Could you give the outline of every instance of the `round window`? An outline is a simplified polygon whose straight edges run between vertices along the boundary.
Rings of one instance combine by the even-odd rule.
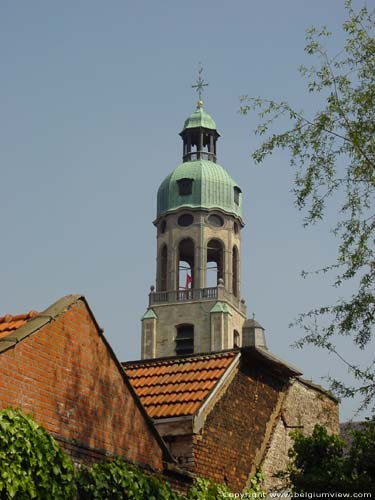
[[[182,214],[178,219],[178,224],[183,227],[185,227],[190,226],[193,222],[194,218],[193,217],[191,214]]]
[[[211,214],[210,216],[209,214],[208,220],[209,224],[215,227],[219,227],[223,226],[224,222],[222,218],[219,215],[215,214]]]

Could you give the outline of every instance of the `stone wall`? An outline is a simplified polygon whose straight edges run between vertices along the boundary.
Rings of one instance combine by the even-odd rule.
[[[276,472],[286,470],[288,462],[288,450],[292,447],[293,443],[290,433],[296,429],[301,429],[303,433],[307,435],[312,433],[314,426],[318,423],[326,428],[332,433],[339,434],[339,428],[338,404],[336,400],[318,386],[296,378],[290,386],[288,390],[274,429],[268,448],[262,463],[262,470],[266,478],[266,485],[267,489],[276,489],[282,486],[283,482],[273,476]]]
[[[157,316],[156,325],[156,357],[173,356],[177,355],[175,349],[176,326],[182,324],[194,324],[194,352],[210,352],[210,310],[217,301],[213,301],[186,302],[152,306]]]
[[[176,326],[183,324],[194,324],[194,352],[197,353],[216,351],[233,347],[233,331],[236,330],[241,333],[243,324],[246,318],[228,302],[227,305],[232,314],[226,314],[224,319],[228,322],[225,330],[224,326],[220,329],[219,344],[212,346],[211,333],[211,316],[210,311],[216,302],[216,300],[208,301],[184,302],[151,306],[157,317],[155,324],[155,344],[156,348],[154,356],[144,356],[147,357],[155,357],[176,356],[175,348]],[[226,337],[224,334],[226,330]]]
[[[216,240],[221,242],[223,248],[222,261],[222,277],[224,281],[223,293],[226,297],[231,313],[225,320],[227,324],[220,329],[220,333],[212,338],[210,310],[217,300],[201,300],[185,303],[176,299],[173,303],[153,304],[152,308],[158,318],[154,324],[150,321],[143,323],[142,359],[172,356],[176,355],[175,348],[176,325],[185,324],[194,324],[194,353],[200,353],[233,348],[233,330],[238,331],[241,337],[243,324],[246,319],[246,308],[244,303],[240,302],[240,282],[241,238],[240,231],[234,232],[234,223],[238,228],[238,221],[235,217],[218,211],[223,221],[223,226],[215,227],[209,224],[208,216],[217,211],[197,210],[190,211],[184,208],[174,213],[168,214],[159,221],[157,236],[157,260],[156,293],[162,290],[162,282],[168,281],[166,287],[168,291],[177,291],[185,286],[185,282],[179,284],[179,246],[182,240],[189,238],[194,242],[194,288],[201,289],[210,286],[217,286],[217,283],[208,283],[208,268],[213,265],[207,262],[207,250],[210,240]],[[239,296],[233,297],[233,249],[235,245],[238,252],[238,259],[236,287]],[[191,213],[195,221],[188,227],[180,227],[177,220],[182,213]],[[164,274],[165,258],[163,250],[166,245],[167,251],[167,279],[160,277]],[[160,231],[160,227],[163,222],[164,232]]]

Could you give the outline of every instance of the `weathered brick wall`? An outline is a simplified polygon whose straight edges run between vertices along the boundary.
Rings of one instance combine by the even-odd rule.
[[[52,321],[11,348],[0,353],[1,386],[0,391],[0,407],[19,407],[25,412],[29,413],[53,435],[58,438],[63,445],[75,459],[85,461],[96,460],[106,454],[120,455],[133,462],[149,466],[158,470],[162,469],[163,452],[159,443],[144,417],[132,394],[123,379],[119,368],[100,335],[84,301],[79,299],[69,309]]]
[[[194,465],[193,472],[201,476],[212,478],[215,482],[226,483],[234,492],[239,492],[246,486],[252,466],[265,438],[268,424],[276,407],[283,384],[281,379],[258,367],[250,368],[241,362],[240,368],[226,391],[208,416],[200,434],[194,436]]]
[[[297,379],[291,385],[288,390],[276,425],[263,462],[262,467],[266,480],[265,485],[267,489],[276,489],[282,486],[284,482],[272,476],[279,471],[285,471],[288,463],[288,450],[292,447],[293,443],[290,434],[294,429],[299,428],[307,435],[312,433],[314,426],[318,423],[324,426],[332,433],[339,434],[339,423],[338,406],[337,402],[322,391],[315,387],[302,382]]]

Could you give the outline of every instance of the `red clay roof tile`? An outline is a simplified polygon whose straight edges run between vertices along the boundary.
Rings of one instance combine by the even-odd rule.
[[[123,363],[124,368],[134,388],[150,416],[155,419],[176,416],[193,415],[198,409],[235,358],[237,351],[226,351],[228,352],[149,360]]]
[[[37,311],[31,311],[25,314],[21,314],[12,316],[13,315],[8,314],[4,316],[0,317],[0,339],[5,337],[16,330],[23,325],[29,320],[39,314]]]

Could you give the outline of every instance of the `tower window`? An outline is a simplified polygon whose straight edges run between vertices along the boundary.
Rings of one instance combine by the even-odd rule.
[[[183,227],[187,227],[191,225],[192,224],[194,219],[192,215],[190,214],[182,214],[178,219],[178,224]]]
[[[240,346],[240,335],[238,331],[236,330],[234,330],[233,335],[233,347],[235,348],[239,348]]]
[[[238,234],[239,230],[239,227],[237,223],[235,221],[233,225],[234,233],[237,234]]]
[[[179,244],[178,251],[178,276],[177,289],[179,292],[179,300],[189,300],[191,296],[192,289],[194,288],[194,255],[195,251],[193,239],[187,238],[182,240]]]
[[[208,242],[207,247],[207,287],[214,287],[218,286],[219,280],[224,278],[224,252],[223,245],[221,241],[216,239],[213,239]]]
[[[241,189],[237,186],[235,186],[234,189],[234,203],[237,205],[239,205]]]
[[[176,327],[177,331],[176,340],[176,354],[177,356],[181,355],[185,355],[194,353],[194,326],[190,324],[184,324]]]
[[[213,226],[214,227],[222,227],[224,223],[223,218],[216,214],[211,214],[210,216],[209,214],[208,220],[209,224]]]
[[[192,193],[192,189],[193,179],[187,178],[182,178],[184,179],[177,180],[177,182],[179,189],[179,194],[180,196],[184,196],[191,195]]]

